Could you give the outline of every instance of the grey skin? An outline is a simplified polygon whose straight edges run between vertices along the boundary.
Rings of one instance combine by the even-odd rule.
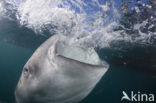
[[[15,91],[15,95],[17,103],[77,103],[79,102],[87,96],[93,89],[102,77],[106,72],[108,70],[109,66],[107,63],[103,62],[102,64],[96,65],[84,63],[77,60],[71,59],[58,54],[57,53],[57,44],[59,40],[59,36],[55,35],[54,35],[46,41],[36,50],[32,56],[25,65],[22,72],[20,79],[18,83]]]

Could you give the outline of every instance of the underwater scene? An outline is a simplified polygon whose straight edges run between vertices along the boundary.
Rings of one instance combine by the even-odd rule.
[[[156,0],[1,0],[0,3],[0,103],[129,103],[133,102],[144,103],[156,102]],[[54,71],[49,70],[49,59],[51,60],[54,70]],[[25,78],[30,78],[31,75],[36,75],[35,80],[32,76],[33,81],[22,79]],[[57,43],[53,45],[57,39],[66,44]],[[53,77],[58,79],[48,80],[44,78],[53,78]],[[56,57],[52,55],[57,51],[61,56],[56,53]],[[105,71],[99,71],[99,68],[104,68]],[[33,73],[31,68],[35,68]],[[47,57],[47,54],[51,56],[53,57]],[[61,72],[56,70],[60,68]],[[28,76],[28,73],[32,74]]]

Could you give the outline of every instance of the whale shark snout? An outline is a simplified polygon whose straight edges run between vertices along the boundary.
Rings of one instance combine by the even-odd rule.
[[[36,50],[32,56],[25,65],[22,72],[20,79],[18,83],[15,91],[15,95],[17,103],[76,103],[80,101],[86,97],[93,89],[102,77],[106,72],[108,70],[109,66],[106,62],[100,60],[94,49],[89,48],[89,49],[84,48],[76,46],[72,46],[68,45],[65,43],[60,41],[60,36],[56,35],[54,35],[45,42]]]

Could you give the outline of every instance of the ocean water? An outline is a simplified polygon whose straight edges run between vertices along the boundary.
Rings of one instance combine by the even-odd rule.
[[[4,103],[3,102],[3,101],[7,103],[15,103],[14,92],[16,86],[18,82],[18,80],[21,74],[22,70],[23,67],[26,62],[32,54],[32,51],[28,49],[20,47],[10,44],[4,42],[0,42],[0,73],[0,82],[1,80],[0,87],[0,102]]]
[[[155,36],[156,34],[156,16],[155,12],[156,8],[156,0],[137,0],[132,2],[131,0],[103,0],[83,0],[85,1],[77,0],[24,0],[2,0],[0,3],[0,103],[15,103],[14,92],[22,71],[24,65],[36,49],[41,44],[50,37],[54,35],[63,35],[71,45],[76,45],[88,48],[89,47],[94,47],[100,58],[107,62],[111,66],[106,74],[96,86],[94,89],[81,103],[121,103],[122,93],[124,90],[129,96],[132,91],[137,94],[139,93],[154,94],[156,95],[156,40]],[[124,100],[123,103],[129,103],[128,101]]]

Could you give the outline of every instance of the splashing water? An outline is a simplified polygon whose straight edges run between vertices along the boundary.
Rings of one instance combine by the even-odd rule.
[[[3,10],[3,8],[1,2],[0,5],[0,14]]]
[[[110,3],[106,2],[103,4],[93,0],[89,1],[89,3],[85,1],[80,1],[72,0],[68,1],[58,0],[28,0],[23,1],[17,0],[13,0],[15,1],[8,0],[7,3],[13,8],[9,8],[16,11],[15,16],[16,14],[16,18],[20,24],[34,30],[35,32],[40,34],[43,35],[48,35],[44,33],[44,31],[48,31],[48,33],[52,35],[55,34],[63,35],[69,38],[71,43],[73,43],[76,45],[81,45],[92,46],[96,46],[102,43],[102,45],[108,45],[108,43],[105,43],[110,41],[115,37],[107,33],[105,28],[109,28],[112,27],[109,25],[116,25],[115,21],[110,21],[109,20],[110,24],[106,22],[105,18],[108,18],[108,13],[106,12],[110,11],[110,9],[109,5],[111,5]],[[115,12],[115,8],[111,10]],[[103,43],[101,42],[106,41]],[[116,12],[117,14],[117,9]]]
[[[2,3],[0,1],[0,17],[2,17],[4,10]]]
[[[75,45],[82,45],[88,47],[106,47],[110,46],[111,42],[114,41],[118,41],[122,40],[130,42],[139,42],[144,43],[149,42],[149,38],[156,34],[156,32],[149,32],[147,33],[142,31],[141,28],[146,26],[148,24],[145,22],[149,22],[149,18],[135,24],[131,27],[126,27],[120,23],[120,19],[122,19],[123,14],[122,14],[120,9],[119,8],[119,3],[113,0],[104,0],[106,1],[98,0],[88,0],[90,1],[85,0],[81,1],[81,0],[41,0],[8,0],[3,4],[7,4],[6,9],[7,7],[7,10],[12,12],[15,17],[15,20],[20,23],[21,26],[24,26],[35,31],[36,33],[44,36],[47,35],[54,35],[52,34],[64,35],[69,41],[71,43]],[[130,7],[138,14],[138,16],[141,11],[141,9],[136,6]],[[130,30],[129,29],[136,31],[138,32],[136,33],[132,33],[126,32]],[[0,4],[0,15],[3,10],[2,6]],[[149,29],[156,26],[152,23],[149,27]],[[118,28],[118,27],[123,29],[114,30],[114,28]],[[128,9],[123,8],[125,13]],[[155,17],[152,18],[153,22],[154,22]],[[143,4],[146,6],[150,7],[151,6]],[[127,23],[131,25],[131,22]]]

